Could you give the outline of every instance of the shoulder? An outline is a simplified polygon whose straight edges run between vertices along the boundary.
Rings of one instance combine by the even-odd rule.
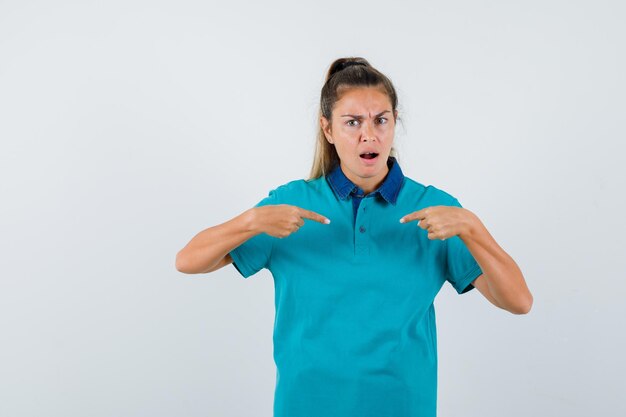
[[[320,192],[326,185],[326,178],[323,176],[310,180],[302,179],[296,179],[279,185],[270,191],[270,195],[274,195],[279,199],[283,199],[293,197],[304,196]]]
[[[426,201],[430,204],[447,205],[457,205],[458,201],[455,197],[443,189],[431,184],[426,185],[406,176],[404,178],[403,190],[405,194],[408,194],[419,200]]]

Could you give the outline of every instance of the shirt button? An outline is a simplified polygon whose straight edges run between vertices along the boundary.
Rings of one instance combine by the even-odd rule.
[[[366,229],[365,227],[361,225],[359,229],[361,233],[363,233],[367,230]]]
[[[365,206],[363,209],[363,212],[366,212],[367,210],[367,209]]]

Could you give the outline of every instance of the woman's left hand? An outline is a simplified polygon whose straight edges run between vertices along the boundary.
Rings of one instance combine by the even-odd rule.
[[[403,216],[400,220],[401,223],[407,223],[418,219],[417,225],[428,232],[427,237],[432,240],[437,239],[443,240],[458,235],[467,233],[471,226],[471,222],[475,220],[475,215],[467,209],[454,206],[430,206]]]

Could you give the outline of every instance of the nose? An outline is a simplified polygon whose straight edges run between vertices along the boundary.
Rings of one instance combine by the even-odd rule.
[[[363,127],[361,139],[364,141],[372,141],[376,139],[376,138],[373,127],[372,128],[371,122],[365,122],[364,124],[363,122]]]

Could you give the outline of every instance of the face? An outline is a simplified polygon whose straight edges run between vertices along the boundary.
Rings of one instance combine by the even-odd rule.
[[[330,122],[322,115],[320,122],[327,140],[334,145],[340,160],[341,169],[348,178],[367,193],[374,191],[382,182],[388,172],[387,161],[393,143],[397,111],[393,114],[390,100],[386,93],[375,87],[361,87],[348,90],[343,93],[335,104]],[[365,154],[370,152],[375,153],[373,158]]]

